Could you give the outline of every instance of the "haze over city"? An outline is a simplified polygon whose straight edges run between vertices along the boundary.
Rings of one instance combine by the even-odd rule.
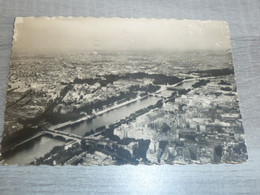
[[[74,52],[80,52],[88,50],[118,50],[122,51],[127,50],[162,50],[173,51],[177,50],[181,51],[186,50],[225,50],[230,49],[229,31],[227,23],[220,21],[206,21],[186,20],[164,19],[134,19],[112,18],[75,18],[69,17],[65,18],[59,17],[52,18],[44,17],[35,18],[31,17],[22,18],[18,17],[15,22],[15,26],[13,44],[13,55],[26,54],[34,55],[41,54],[58,54]]]

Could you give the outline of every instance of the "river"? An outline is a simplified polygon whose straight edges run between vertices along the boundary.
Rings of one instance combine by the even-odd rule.
[[[53,138],[50,138],[46,136],[42,136],[39,138],[37,138],[31,141],[30,141],[17,149],[10,155],[4,160],[4,164],[9,164],[7,165],[14,164],[24,165],[28,164],[38,158],[42,156],[51,150],[53,147],[58,146],[64,145],[65,142],[63,141],[57,140]]]
[[[157,97],[148,96],[148,97],[141,100],[136,101],[126,105],[107,112],[103,114],[97,116],[93,119],[88,121],[83,121],[73,125],[65,127],[59,130],[63,131],[78,135],[83,136],[88,132],[92,130],[102,126],[106,126],[114,123],[120,120],[125,118],[136,111],[147,107],[156,104],[156,102],[161,99]],[[44,156],[44,154],[48,153],[53,147],[57,146],[64,145],[65,142],[52,138],[44,136],[33,140],[25,144],[20,148],[15,151],[9,156],[5,159],[4,164],[18,164],[23,165],[28,164],[33,161],[37,158]]]
[[[133,102],[124,106],[118,108],[107,112],[101,115],[96,116],[94,119],[87,121],[80,122],[80,123],[65,127],[60,129],[60,130],[74,134],[78,135],[83,136],[88,132],[102,126],[107,126],[127,117],[128,116],[138,110],[148,107],[148,106],[156,104],[156,102],[161,99],[157,97],[148,96],[147,98]]]

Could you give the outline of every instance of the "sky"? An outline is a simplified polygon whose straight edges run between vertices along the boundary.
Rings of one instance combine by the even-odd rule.
[[[149,19],[111,18],[106,18],[60,17],[52,17],[54,18],[42,17],[37,18],[31,17],[17,17],[15,21],[14,27],[13,45],[12,50],[14,55],[25,54],[37,55],[40,54],[49,54],[79,52],[90,50],[113,50],[117,51],[134,50],[165,50],[169,51],[204,50],[225,50],[230,49],[230,44],[229,29],[227,23],[223,21],[210,21],[188,20],[162,19]]]

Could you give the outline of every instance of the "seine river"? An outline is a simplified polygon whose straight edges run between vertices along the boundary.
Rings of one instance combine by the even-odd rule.
[[[36,159],[34,158],[38,158],[42,156],[48,152],[54,147],[63,145],[65,142],[58,140],[53,139],[46,136],[41,136],[41,137],[32,141],[30,141],[22,146],[22,148],[17,149],[13,154],[9,156],[5,159],[4,163],[9,164],[16,164],[23,165],[28,164],[33,161]]]
[[[101,115],[96,116],[95,118],[89,121],[84,121],[61,129],[59,130],[64,131],[82,136],[86,133],[92,130],[102,126],[107,126],[127,117],[128,116],[133,113],[140,109],[145,108],[156,103],[160,98],[156,97],[152,97],[148,96],[147,98],[133,102],[124,106],[115,109],[107,112]],[[41,157],[52,149],[53,147],[63,145],[65,142],[44,136],[41,137],[41,138],[31,141],[23,146],[22,148],[18,149],[4,161],[7,164],[22,164],[20,165],[28,164],[37,158]]]
[[[74,134],[78,135],[83,136],[88,132],[102,126],[107,126],[127,117],[128,116],[138,110],[148,107],[148,106],[156,104],[156,102],[161,98],[149,96],[147,98],[140,100],[134,102],[118,108],[107,112],[101,115],[99,115],[93,119],[89,121],[79,122],[81,123],[76,124],[60,129],[60,130]]]

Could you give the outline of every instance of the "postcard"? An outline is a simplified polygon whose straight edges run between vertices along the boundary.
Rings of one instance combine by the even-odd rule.
[[[248,158],[234,72],[228,23],[221,21],[201,21],[197,20],[112,18],[72,17],[17,17],[15,21],[9,79],[6,100],[5,118],[1,146],[1,165],[122,165],[127,164],[136,165],[140,164],[151,165],[173,164],[242,163]]]

